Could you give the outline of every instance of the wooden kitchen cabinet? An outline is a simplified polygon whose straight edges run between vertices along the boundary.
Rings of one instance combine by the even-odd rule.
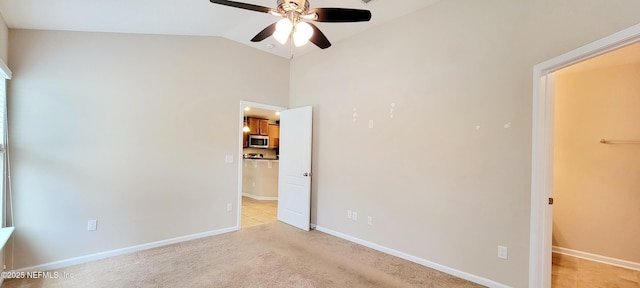
[[[248,126],[250,130],[248,133],[248,134],[252,135],[259,134],[259,119],[255,118],[248,118]]]
[[[269,147],[267,148],[278,148],[279,146],[279,138],[280,140],[279,133],[280,129],[278,125],[269,124],[268,127]]]
[[[260,129],[259,134],[261,135],[268,136],[269,132],[269,120],[267,119],[260,119],[259,126],[260,124]]]
[[[248,118],[248,125],[250,129],[249,135],[262,135],[267,136],[268,132],[269,120],[267,119],[252,118]]]

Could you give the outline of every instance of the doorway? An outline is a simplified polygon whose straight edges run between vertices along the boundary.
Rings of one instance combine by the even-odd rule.
[[[640,25],[636,25],[570,52],[544,62],[534,66],[533,120],[532,155],[531,221],[530,230],[530,258],[529,287],[551,287],[552,210],[553,198],[553,176],[554,114],[555,105],[554,101],[555,81],[554,72],[577,63],[609,52],[636,42],[640,41]]]
[[[278,197],[279,154],[279,115],[284,107],[241,101],[240,120],[241,134],[240,138],[239,169],[238,221],[237,226],[242,229],[277,221]]]
[[[637,246],[640,241],[640,211],[635,204],[640,203],[640,182],[636,180],[640,172],[640,136],[636,124],[640,122],[640,86],[637,81],[640,77],[640,42],[636,42],[599,56],[572,65],[555,72],[553,189],[554,195],[552,243],[552,287],[580,287],[591,286],[640,287],[635,271],[640,269],[640,251]]]

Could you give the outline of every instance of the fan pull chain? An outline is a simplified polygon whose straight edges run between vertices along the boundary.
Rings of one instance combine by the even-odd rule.
[[[294,56],[293,52],[294,48],[293,38],[290,35],[290,39],[291,38],[289,42],[290,46],[290,60],[292,60]]]

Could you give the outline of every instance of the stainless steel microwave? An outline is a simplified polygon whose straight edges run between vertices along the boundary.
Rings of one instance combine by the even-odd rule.
[[[252,148],[268,148],[269,141],[268,136],[254,135],[249,135],[249,144],[248,146]]]

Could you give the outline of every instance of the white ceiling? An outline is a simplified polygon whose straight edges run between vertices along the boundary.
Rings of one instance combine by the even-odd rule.
[[[250,109],[249,111],[245,110],[243,114],[243,116],[247,117],[251,117],[272,120],[270,121],[274,122],[281,119],[280,118],[279,114],[276,114],[276,111],[263,109],[254,107],[249,107]]]
[[[253,43],[249,40],[268,25],[277,21],[277,16],[213,4],[206,0],[0,0],[0,12],[10,28],[52,30],[106,32],[175,35],[219,36],[286,58],[292,57],[289,43],[282,45],[270,37],[260,43]],[[375,27],[431,5],[441,0],[374,0],[366,4],[360,0],[310,0],[311,8],[330,7],[364,9],[372,11],[372,21],[363,23],[316,23],[335,47],[340,41],[358,33]],[[297,56],[321,50],[311,43],[303,47],[293,48],[293,55]],[[235,0],[241,2],[275,8],[277,0]]]

